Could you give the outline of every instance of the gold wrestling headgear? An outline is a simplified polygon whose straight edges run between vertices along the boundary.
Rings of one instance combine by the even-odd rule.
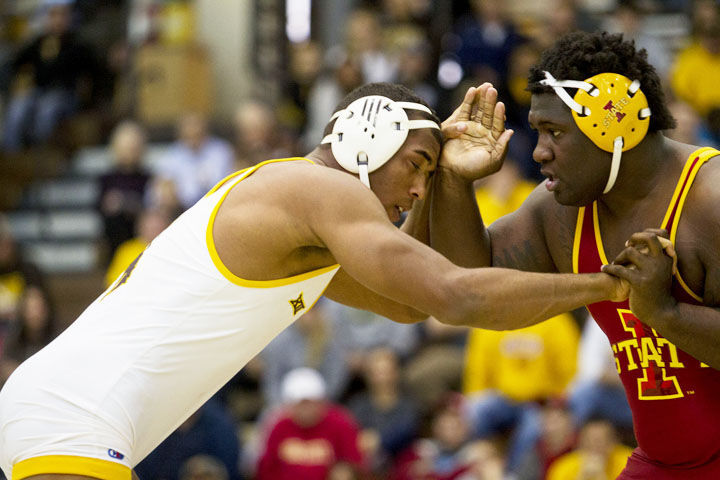
[[[646,97],[640,89],[640,82],[616,73],[601,73],[581,81],[573,80],[556,80],[550,72],[544,71],[546,78],[539,83],[553,88],[562,101],[571,109],[574,120],[579,129],[600,149],[613,153],[610,174],[603,193],[608,193],[615,183],[619,169],[622,152],[633,148],[640,143],[647,133],[649,126],[650,111]],[[572,98],[564,88],[576,88],[577,92]]]

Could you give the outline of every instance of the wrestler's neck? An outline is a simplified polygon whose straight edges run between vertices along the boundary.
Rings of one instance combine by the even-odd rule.
[[[601,197],[599,201],[604,204],[608,211],[622,215],[629,209],[635,208],[638,201],[656,194],[661,194],[668,189],[673,189],[681,172],[687,157],[697,147],[685,144],[669,139],[659,132],[648,134],[644,140],[636,147],[623,153],[620,169],[617,180],[611,191]]]
[[[304,157],[311,160],[317,164],[344,172],[350,173],[339,164],[333,155],[329,145],[318,146]]]
[[[340,168],[339,164],[335,160],[329,148],[323,148],[322,146],[318,146],[309,153],[304,157],[312,161],[317,164],[333,168]]]

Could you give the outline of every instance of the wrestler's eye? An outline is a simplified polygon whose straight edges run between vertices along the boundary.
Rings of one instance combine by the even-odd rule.
[[[561,132],[560,130],[554,129],[549,129],[550,134],[555,138],[557,138],[560,136]]]

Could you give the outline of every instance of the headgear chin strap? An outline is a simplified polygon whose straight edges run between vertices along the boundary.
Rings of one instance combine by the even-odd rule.
[[[564,103],[571,109],[574,120],[579,129],[598,147],[613,154],[609,177],[603,193],[608,193],[614,185],[619,171],[622,152],[633,148],[640,143],[647,133],[649,126],[649,118],[651,114],[646,97],[640,89],[640,82],[615,73],[600,73],[583,81],[571,80],[558,80],[545,70],[545,79],[539,83],[551,87]],[[564,88],[572,88],[579,89],[572,98]]]
[[[321,144],[330,143],[333,156],[343,168],[353,173],[359,173],[360,179],[369,189],[369,174],[379,168],[391,158],[403,145],[410,130],[424,128],[440,129],[439,125],[431,120],[409,120],[405,109],[418,110],[432,114],[428,108],[418,103],[394,101],[384,96],[375,95],[360,98],[354,101],[344,109],[336,112],[329,121],[336,120],[331,133],[322,139]]]

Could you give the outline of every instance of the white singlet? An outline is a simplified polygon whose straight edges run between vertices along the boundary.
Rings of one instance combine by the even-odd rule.
[[[335,265],[288,278],[269,281],[250,281],[237,278],[223,265],[216,252],[212,232],[215,215],[230,189],[267,162],[228,177],[160,234],[137,260],[60,336],[16,369],[0,393],[0,466],[12,480],[47,470],[47,465],[72,465],[65,470],[52,473],[79,473],[73,464],[89,465],[85,471],[109,479],[129,478],[129,469],[134,467],[275,337],[315,304],[340,266]],[[275,161],[310,160],[294,158]]]

